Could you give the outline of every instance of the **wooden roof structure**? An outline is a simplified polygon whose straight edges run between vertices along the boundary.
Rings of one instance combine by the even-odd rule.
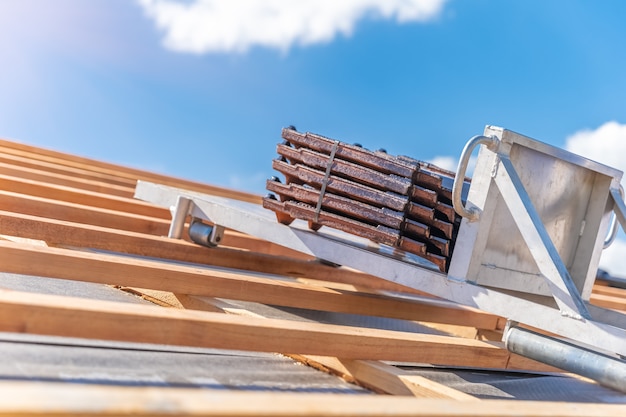
[[[398,415],[443,416],[498,415],[557,416],[626,416],[625,404],[505,400],[482,399],[420,375],[410,364],[481,369],[558,373],[565,378],[578,378],[508,352],[500,341],[505,322],[503,318],[445,301],[355,270],[329,265],[286,248],[227,229],[221,246],[209,249],[184,240],[167,239],[171,212],[132,198],[137,179],[260,204],[261,197],[4,140],[0,140],[0,272],[105,284],[150,300],[155,306],[129,304],[0,289],[0,331],[81,338],[280,353],[325,372],[332,373],[379,394],[365,397],[346,394],[273,393],[158,387],[73,385],[69,397],[66,385],[53,382],[0,381],[0,414],[44,415],[48,414],[135,415],[183,414],[214,415]],[[389,318],[419,323],[439,334],[431,334],[265,317],[263,313],[244,308],[229,300],[344,314]],[[605,307],[626,311],[626,291],[596,283],[590,302]],[[577,379],[580,384],[594,383]]]

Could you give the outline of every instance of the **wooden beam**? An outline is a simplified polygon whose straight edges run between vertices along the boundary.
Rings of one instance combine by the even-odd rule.
[[[8,191],[64,201],[131,213],[163,219],[170,219],[171,215],[168,210],[145,202],[133,199],[86,191],[64,186],[48,184],[5,175],[0,175],[0,181],[3,190]]]
[[[0,210],[45,218],[103,227],[159,236],[166,236],[168,232],[170,221],[151,217],[46,198],[0,190]],[[343,268],[335,268],[332,273],[322,276],[315,276],[316,279],[325,279],[330,281],[349,284],[364,290],[368,289],[400,292],[421,293],[410,288],[377,277]],[[313,260],[311,256],[244,234],[227,230],[222,245],[275,256],[281,256],[304,261]],[[10,218],[5,218],[5,227],[9,227]],[[37,233],[47,233],[44,229]]]
[[[101,181],[97,181],[79,178],[69,175],[47,172],[43,170],[12,165],[0,162],[0,174],[10,176],[57,185],[59,185],[101,193],[129,198],[133,198],[135,186],[123,186],[111,184]]]
[[[52,174],[69,175],[78,178],[96,181],[102,181],[114,185],[130,187],[134,187],[136,183],[136,179],[124,178],[115,175],[107,174],[95,171],[89,171],[82,169],[74,168],[49,162],[33,159],[27,156],[22,156],[5,153],[4,148],[0,147],[0,162],[20,167],[36,169],[43,169]]]
[[[546,364],[540,363],[526,357],[515,354],[511,354],[509,361],[507,364],[508,369],[524,371],[552,372],[557,373],[562,373],[564,371]],[[596,383],[590,380],[588,380],[592,383]],[[568,374],[571,376],[572,374]]]
[[[312,256],[294,250],[256,237],[232,230],[226,228],[224,237],[220,243],[221,246],[243,249],[275,256],[283,256],[295,259],[306,260],[314,260]]]
[[[436,300],[419,302],[410,300],[333,290],[322,287],[315,287],[284,279],[279,280],[247,273],[183,265],[97,253],[88,253],[56,248],[44,248],[0,242],[0,270],[11,273],[100,283],[130,287],[148,288],[182,294],[207,296],[326,311],[424,321],[434,321],[453,324],[464,324],[482,328],[494,327],[498,317],[489,314],[469,313],[467,309],[452,303]]]
[[[170,220],[141,215],[69,202],[8,191],[0,190],[0,210],[45,218],[104,227],[160,236],[168,235]]]
[[[79,416],[115,416],[120,415],[147,416],[219,416],[242,417],[283,416],[317,417],[322,416],[348,417],[353,416],[370,416],[405,417],[410,416],[433,417],[477,417],[623,417],[626,407],[622,404],[503,400],[484,400],[479,402],[368,395],[265,392],[236,391],[162,387],[128,387],[58,383],[6,381],[0,383],[0,415],[18,415],[26,417],[56,415]]]
[[[423,322],[419,323],[434,330],[461,337],[475,339],[479,338],[479,331],[484,329],[478,329],[474,327],[446,324]],[[501,334],[500,337],[496,339],[489,339],[492,340],[501,341],[502,339]],[[494,329],[489,331],[495,331]]]
[[[620,296],[610,295],[604,294],[592,293],[590,299],[591,304],[606,308],[624,311],[626,308],[626,298]]]
[[[83,205],[0,190],[0,210],[7,212],[12,212],[17,216],[21,214],[75,223],[86,224],[112,229],[126,230],[132,232],[161,236],[167,236],[169,228],[170,221],[141,215]],[[311,256],[238,232],[227,230],[222,241],[223,246],[238,248],[271,255],[282,256],[303,260],[312,260]],[[9,227],[10,217],[6,216],[5,225]],[[39,230],[38,233],[46,234],[46,230]],[[184,233],[183,238],[189,240],[188,236]]]
[[[591,303],[598,306],[622,311],[626,311],[626,289],[607,286],[609,285],[600,285],[596,282],[593,288],[590,300]]]
[[[419,376],[413,375],[398,368],[379,361],[349,360],[343,360],[335,357],[291,354],[284,354],[294,359],[320,370],[341,376],[345,380],[361,385],[375,392],[396,395],[409,395],[424,398],[451,398],[467,401],[478,401],[475,397]],[[187,308],[254,317],[264,317],[257,314],[224,301],[213,298],[169,294],[173,299],[167,293],[153,294],[154,300],[160,300],[167,299],[175,308]],[[138,288],[138,294],[146,291]]]
[[[461,401],[481,401],[475,397],[418,375],[379,361],[363,360],[354,360],[308,355],[298,355],[303,362],[310,364],[314,367],[321,365],[343,376],[349,380],[354,380],[359,384],[378,392],[395,395],[413,396],[423,398],[455,399]]]
[[[113,302],[49,295],[0,290],[0,331],[119,341],[267,352],[291,352],[327,356],[334,355],[349,359],[395,360],[447,365],[499,368],[505,367],[508,360],[508,352],[495,344],[460,338],[313,323],[238,316],[189,310],[167,309],[162,307]]]
[[[592,292],[598,294],[609,295],[619,297],[626,298],[626,289],[616,287],[612,287],[607,285],[598,285],[596,281],[593,287]]]
[[[255,239],[248,239],[238,234],[226,233],[223,241],[225,245],[239,244],[244,250],[221,247],[209,248],[181,240],[96,226],[50,219],[4,211],[0,210],[0,231],[4,234],[46,241],[51,246],[64,246],[90,248],[164,259],[282,275],[323,279],[331,279],[336,275],[355,275],[360,273],[346,269],[333,267],[317,262],[281,256],[277,256],[251,251],[252,247],[266,251],[277,250],[269,242],[263,249],[248,243],[257,243]],[[284,253],[291,254],[290,250],[285,249]]]
[[[384,392],[395,395],[415,395],[463,398],[465,394],[461,393],[454,397],[455,390],[451,390],[442,385],[439,390],[435,389],[440,385],[411,373],[386,364],[376,367],[379,362],[365,363],[355,363],[350,366],[346,360],[340,358],[293,354],[285,354],[295,359],[306,363],[311,366],[337,374],[351,381],[356,381],[378,392]],[[258,314],[233,305],[223,300],[207,297],[192,296],[134,288],[131,292],[139,296],[148,295],[145,298],[160,305],[178,308],[195,309],[203,311],[220,312],[257,317],[264,317]],[[506,366],[507,369],[542,372],[557,372],[561,374],[561,370],[533,360],[508,352],[509,356]]]
[[[347,381],[356,383],[376,392],[394,395],[409,395],[424,398],[451,398],[464,401],[478,401],[477,398],[454,389],[379,361],[349,360],[344,360],[333,357],[322,356],[287,354],[292,358],[315,368],[338,375]],[[264,317],[256,313],[251,312],[218,299],[174,294],[161,292],[157,294],[148,290],[151,295],[151,299],[158,303],[162,301],[167,305],[179,308],[197,309],[203,311],[221,312],[252,317]],[[141,289],[136,289],[138,294],[144,294],[147,290]]]
[[[55,165],[76,168],[89,172],[97,172],[122,178],[132,179],[138,175],[143,175],[143,171],[130,168],[124,166],[107,163],[99,160],[82,157],[43,148],[4,140],[0,139],[0,149],[3,153],[23,157],[32,160],[55,164]],[[132,173],[137,175],[130,175]]]
[[[260,204],[262,200],[260,196],[249,193],[227,189],[198,182],[150,172],[119,165],[45,149],[17,143],[0,139],[0,150],[4,153],[28,158],[34,160],[75,168],[91,172],[95,172],[135,181],[140,179],[186,189],[250,202]]]
[[[371,275],[359,271],[357,275],[349,274],[341,274],[311,279],[304,277],[299,277],[299,281],[306,284],[321,286],[340,290],[345,289],[356,291],[374,293],[405,293],[411,296],[423,296],[432,299],[437,298],[427,293],[390,281]],[[337,269],[345,271],[355,271],[348,267],[338,267]]]

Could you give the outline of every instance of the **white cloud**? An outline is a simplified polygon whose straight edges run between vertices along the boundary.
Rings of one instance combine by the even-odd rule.
[[[428,161],[430,163],[444,169],[455,172],[457,168],[458,163],[458,159],[451,156],[437,156],[432,159]]]
[[[449,156],[436,156],[426,162],[430,163],[436,166],[456,173],[458,166],[459,159],[457,157]],[[472,176],[476,165],[477,157],[472,155],[469,160],[465,175],[468,177]]]
[[[329,42],[339,34],[349,36],[359,20],[368,17],[395,19],[398,23],[427,21],[438,16],[446,0],[222,0],[196,0],[184,2],[173,0],[136,0],[160,30],[165,31],[164,46],[174,51],[200,54],[208,52],[244,52],[255,45],[286,51],[294,45],[308,45]]]
[[[610,121],[593,130],[583,130],[575,133],[567,138],[565,146],[567,150],[593,160],[618,169],[622,171],[626,171],[626,125],[618,123],[614,121]]]
[[[567,150],[593,160],[626,172],[626,125],[611,121],[603,124],[595,130],[589,129],[577,132],[567,138],[565,146]],[[607,249],[603,251],[600,262],[600,267],[617,276],[626,277],[626,241],[622,230],[614,243]]]
[[[623,239],[617,238],[610,247],[604,250],[601,257],[599,266],[614,276],[621,277],[626,277],[626,241]]]

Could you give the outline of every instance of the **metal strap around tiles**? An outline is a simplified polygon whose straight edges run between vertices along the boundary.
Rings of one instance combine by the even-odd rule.
[[[319,214],[321,210],[323,198],[326,190],[328,179],[332,170],[332,166],[339,143],[339,141],[335,141],[332,148],[326,169],[324,179],[323,179],[319,197],[316,207],[315,212],[315,222],[319,222]]]

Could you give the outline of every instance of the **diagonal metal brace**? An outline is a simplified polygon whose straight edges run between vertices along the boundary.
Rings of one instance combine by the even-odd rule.
[[[578,319],[592,319],[581,296],[551,239],[544,225],[510,159],[504,155],[499,155],[498,167],[494,174],[494,180],[522,236],[542,275],[548,284],[562,315]]]

